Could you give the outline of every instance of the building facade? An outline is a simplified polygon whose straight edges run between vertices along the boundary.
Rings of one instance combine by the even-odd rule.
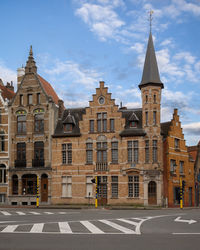
[[[7,196],[8,192],[8,179],[9,159],[9,135],[8,116],[8,103],[14,96],[14,89],[13,84],[8,83],[4,87],[4,85],[1,79],[0,80],[0,204],[5,204],[9,201]]]
[[[50,204],[51,196],[51,164],[52,160],[51,149],[51,136],[54,132],[56,122],[58,113],[58,107],[59,99],[55,92],[49,83],[38,74],[31,47],[25,69],[21,67],[18,71],[18,88],[16,94],[9,105],[9,126],[10,130],[9,145],[10,152],[9,173],[9,203],[13,205],[32,205],[36,204],[36,190],[37,182],[39,179],[39,187],[40,203]]]
[[[108,204],[130,204],[153,205],[162,205],[163,201],[163,169],[162,146],[162,139],[160,127],[160,113],[161,91],[164,86],[160,80],[151,32],[149,38],[143,72],[142,80],[139,86],[141,91],[142,105],[141,109],[128,109],[124,107],[118,107],[102,81],[100,85],[89,104],[89,107],[78,109],[69,109],[65,110],[59,119],[52,140],[52,204],[83,204],[94,203],[95,191],[95,185],[90,181],[97,177],[99,185],[98,203],[101,205]]]
[[[195,190],[194,183],[194,160],[190,156],[184,139],[184,135],[181,127],[181,123],[179,119],[178,110],[174,109],[173,119],[169,122],[163,123],[161,124],[163,139],[163,152],[164,174],[164,197],[166,206],[173,207],[180,206],[180,181],[183,185],[183,206],[194,206]]]

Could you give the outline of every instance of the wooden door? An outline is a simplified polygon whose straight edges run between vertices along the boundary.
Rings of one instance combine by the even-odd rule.
[[[98,204],[99,206],[103,206],[107,204],[107,176],[100,176],[98,177],[100,181],[99,186],[98,200]]]
[[[151,205],[157,205],[157,186],[155,181],[150,181],[148,185],[148,204]]]
[[[48,202],[48,176],[46,175],[42,175],[41,180],[41,202]]]

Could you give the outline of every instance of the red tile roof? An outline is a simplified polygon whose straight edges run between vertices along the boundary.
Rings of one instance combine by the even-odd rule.
[[[58,104],[59,97],[57,95],[55,91],[49,82],[48,82],[43,78],[39,75],[38,74],[39,79],[42,84],[45,91],[47,95],[52,97],[53,101],[57,104]]]
[[[11,90],[7,88],[4,86],[0,85],[0,88],[2,92],[2,96],[4,99],[5,101],[6,97],[9,101],[10,100],[14,97],[15,93]]]

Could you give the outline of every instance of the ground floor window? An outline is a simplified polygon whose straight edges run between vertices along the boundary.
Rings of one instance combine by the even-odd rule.
[[[6,183],[6,166],[4,164],[0,164],[0,183]]]
[[[112,176],[111,179],[112,177],[111,181],[112,180],[111,186],[112,190],[112,198],[118,198],[118,176]]]
[[[22,194],[25,195],[36,195],[37,191],[37,176],[33,174],[27,174],[22,176]]]
[[[132,197],[137,198],[139,197],[139,176],[128,176],[128,197]]]
[[[62,197],[72,197],[72,177],[70,176],[62,176]]]
[[[5,203],[6,195],[4,194],[0,194],[0,204]]]
[[[90,197],[89,198],[93,196],[93,183],[90,181],[94,178],[90,176],[87,176],[86,179],[86,197]]]

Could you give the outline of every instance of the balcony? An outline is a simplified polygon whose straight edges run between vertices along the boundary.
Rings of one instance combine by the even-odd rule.
[[[108,171],[108,163],[106,162],[97,162],[96,165],[96,171]]]
[[[44,159],[33,159],[32,162],[32,167],[38,168],[43,167],[45,166],[45,162]]]
[[[26,168],[26,160],[15,160],[15,168]]]

